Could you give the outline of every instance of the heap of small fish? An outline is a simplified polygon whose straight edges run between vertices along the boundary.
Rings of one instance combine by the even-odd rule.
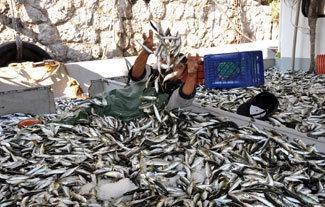
[[[322,206],[325,201],[325,156],[317,152],[313,146],[306,145],[300,141],[288,142],[286,138],[274,131],[262,131],[255,126],[240,128],[234,123],[222,120],[209,114],[199,114],[183,111],[166,112],[162,110],[159,114],[161,120],[157,121],[155,113],[126,123],[112,117],[91,116],[88,123],[74,126],[57,123],[50,123],[32,126],[21,130],[7,120],[0,135],[0,206],[122,206],[254,206]],[[86,192],[82,190],[85,185],[103,180],[117,181],[128,177],[137,187],[126,193],[122,197],[103,201],[98,198],[98,188],[94,187]]]
[[[264,90],[271,92],[277,97],[280,103],[278,111],[273,116],[269,118],[269,123],[279,126],[284,126],[295,129],[301,132],[306,133],[310,136],[316,138],[321,138],[325,139],[325,75],[319,75],[293,74],[295,75],[281,73],[272,68],[266,71],[265,76],[266,82],[264,87],[257,88],[255,87],[228,89],[230,90],[207,89],[199,86],[196,96],[196,100],[204,106],[211,106],[235,113],[240,104],[244,103],[257,94]]]

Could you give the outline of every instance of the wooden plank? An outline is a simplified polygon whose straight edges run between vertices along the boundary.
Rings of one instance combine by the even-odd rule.
[[[54,96],[50,86],[42,86],[44,87],[31,88],[19,90],[15,90],[0,92],[0,115],[3,115],[15,113],[24,113],[36,115],[39,114],[46,114],[55,113],[56,109],[55,110]]]
[[[210,107],[202,107],[199,103],[195,102],[189,108],[191,111],[199,113],[204,113],[208,112],[219,117],[224,117],[228,120],[234,122],[240,126],[248,126],[252,124],[256,125],[259,129],[273,130],[277,132],[287,136],[289,140],[298,139],[302,140],[305,144],[309,144],[314,145],[319,152],[324,153],[325,153],[325,141],[323,140],[318,140],[314,138],[309,137],[305,134],[297,131],[293,129],[282,126],[281,127],[277,126],[275,126],[264,121],[243,116],[233,113],[216,108]]]

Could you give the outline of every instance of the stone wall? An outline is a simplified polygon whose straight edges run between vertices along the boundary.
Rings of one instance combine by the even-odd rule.
[[[278,37],[278,26],[272,23],[271,12],[271,7],[261,5],[259,1],[251,0],[21,0],[17,1],[18,17],[22,20],[18,25],[23,40],[33,42],[46,50],[49,54],[62,61],[76,61],[111,58],[117,56],[127,56],[136,55],[140,48],[136,41],[142,39],[142,33],[150,29],[149,20],[160,22],[164,28],[170,27],[173,33],[179,32],[181,34],[183,50],[187,50],[192,48],[221,46],[225,44],[247,42],[258,40],[267,40]],[[6,0],[0,0],[0,43],[14,41],[16,33],[11,23],[11,14]]]

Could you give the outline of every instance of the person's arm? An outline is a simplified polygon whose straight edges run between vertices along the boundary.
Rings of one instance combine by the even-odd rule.
[[[139,55],[135,61],[134,65],[133,65],[131,73],[132,79],[137,80],[141,79],[144,75],[145,70],[147,61],[150,54],[145,50],[143,48]],[[144,32],[143,35],[143,40],[144,40],[143,44],[153,51],[154,51],[153,35],[153,31],[151,30],[149,30],[149,34],[148,38]]]
[[[191,57],[191,56],[189,53],[187,64],[187,70],[188,74],[185,82],[182,88],[182,93],[187,96],[188,96],[192,95],[196,87],[197,79],[197,73],[198,67],[197,58],[199,58],[198,55],[195,57]]]
[[[184,84],[173,92],[170,98],[168,103],[165,108],[167,110],[171,110],[177,108],[184,108],[190,106],[193,102],[196,91],[197,75],[198,65],[197,61],[199,57],[198,55],[195,57],[191,57],[191,55],[188,56],[187,67],[187,77]]]
[[[134,65],[133,65],[131,73],[132,79],[137,80],[141,79],[145,71],[146,65],[149,55],[145,50],[142,50],[139,55],[135,61]]]
[[[187,78],[182,88],[183,95],[184,94],[188,96],[190,96],[194,91],[196,87],[197,78],[197,74],[191,74],[190,76],[190,73],[187,77]]]

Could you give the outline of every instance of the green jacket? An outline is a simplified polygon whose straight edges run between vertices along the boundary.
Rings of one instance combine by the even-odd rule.
[[[77,124],[80,120],[84,119],[88,119],[89,115],[90,115],[92,110],[94,110],[96,114],[100,115],[111,116],[118,118],[125,121],[133,119],[144,115],[143,109],[138,108],[141,106],[142,102],[141,96],[155,96],[159,98],[155,102],[156,107],[159,109],[163,108],[168,102],[170,94],[166,93],[160,93],[156,94],[154,87],[149,87],[145,90],[145,82],[136,82],[126,87],[119,89],[115,89],[107,93],[104,93],[103,96],[106,100],[107,104],[106,106],[98,105],[91,103],[89,107],[82,109],[77,112],[76,116],[64,118],[60,120],[61,123],[72,124]]]

